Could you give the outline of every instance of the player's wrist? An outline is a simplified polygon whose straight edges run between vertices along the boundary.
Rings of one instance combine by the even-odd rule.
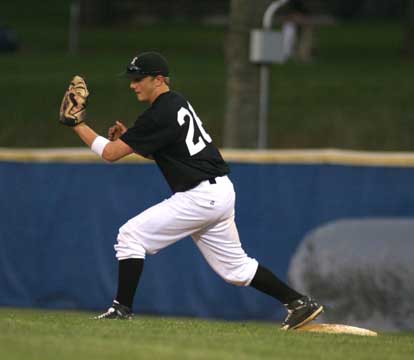
[[[104,150],[106,146],[110,141],[106,138],[101,136],[97,136],[94,140],[91,145],[91,150],[102,158]]]
[[[83,121],[73,126],[72,127],[73,130],[75,130],[86,127],[87,125],[85,121]]]
[[[88,128],[87,124],[84,122],[80,123],[75,126],[72,126],[72,129],[77,135],[82,136],[80,135],[86,132],[86,128]]]

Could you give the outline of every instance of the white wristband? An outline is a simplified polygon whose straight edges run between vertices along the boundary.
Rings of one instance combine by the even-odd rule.
[[[103,152],[105,147],[110,141],[107,139],[101,136],[97,136],[93,142],[91,146],[91,150],[95,153],[101,157],[102,157]]]

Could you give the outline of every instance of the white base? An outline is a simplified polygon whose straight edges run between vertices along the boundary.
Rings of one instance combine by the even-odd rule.
[[[296,331],[317,332],[322,333],[345,334],[349,334],[363,336],[375,336],[379,335],[375,332],[367,329],[351,326],[338,324],[308,324],[296,329]]]

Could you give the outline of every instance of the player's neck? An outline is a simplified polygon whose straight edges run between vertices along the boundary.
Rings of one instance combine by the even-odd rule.
[[[163,85],[158,88],[156,88],[156,90],[149,100],[150,105],[151,104],[161,95],[171,90],[169,88],[167,85]]]

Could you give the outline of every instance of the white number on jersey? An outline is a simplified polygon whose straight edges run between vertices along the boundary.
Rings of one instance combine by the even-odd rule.
[[[202,126],[202,122],[201,121],[190,104],[188,103],[189,108],[191,112],[187,109],[183,107],[181,107],[177,114],[177,120],[180,126],[185,125],[185,117],[188,116],[189,120],[189,124],[188,131],[186,137],[186,143],[190,156],[192,156],[198,153],[203,150],[206,146],[205,140],[208,144],[212,142],[212,139]],[[198,138],[196,144],[194,141],[194,121],[201,134]]]

